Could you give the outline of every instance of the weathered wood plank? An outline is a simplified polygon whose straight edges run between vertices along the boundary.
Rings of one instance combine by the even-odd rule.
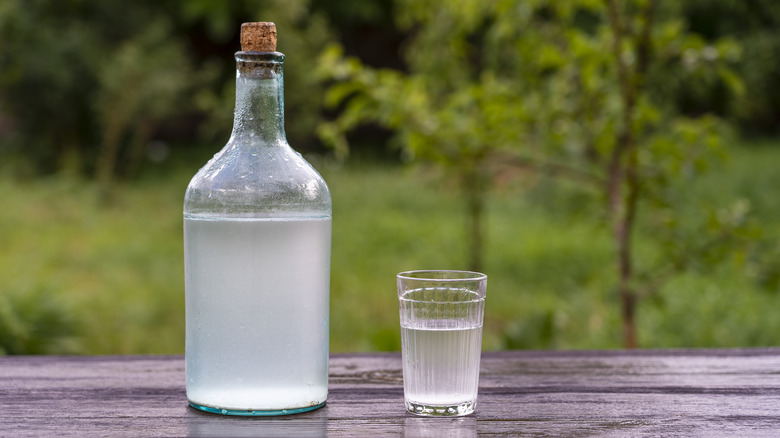
[[[334,355],[331,359],[330,396],[326,407],[309,413],[276,418],[236,418],[207,414],[187,407],[184,391],[184,366],[182,357],[60,357],[40,356],[0,358],[0,436],[423,436],[471,437],[481,435],[563,436],[780,436],[780,349],[747,349],[741,350],[605,351],[577,352],[500,352],[483,354],[478,408],[474,416],[454,419],[422,418],[404,413],[400,356],[396,354],[364,354]]]

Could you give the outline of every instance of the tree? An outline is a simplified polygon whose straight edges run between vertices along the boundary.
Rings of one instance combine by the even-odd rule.
[[[0,147],[0,164],[25,166],[30,174],[50,174],[64,170],[94,177],[106,191],[118,177],[131,178],[139,167],[150,141],[156,139],[197,147],[208,141],[220,148],[231,131],[235,78],[233,52],[238,51],[240,22],[264,19],[276,22],[280,31],[279,49],[288,52],[286,75],[288,113],[294,114],[287,128],[293,144],[309,146],[315,141],[314,131],[320,117],[321,84],[307,72],[317,53],[333,38],[325,15],[312,13],[308,0],[265,2],[254,0],[219,2],[196,0],[184,2],[161,1],[69,0],[54,3],[38,0],[6,0],[0,6],[0,133],[4,137]]]
[[[670,74],[698,76],[714,68],[730,74],[729,64],[739,56],[739,47],[727,38],[708,46],[700,37],[689,33],[673,8],[661,9],[654,0],[613,1],[583,0],[574,1],[418,2],[402,0],[398,6],[398,25],[411,33],[405,54],[409,72],[369,68],[334,47],[324,54],[320,67],[325,78],[334,82],[325,101],[342,110],[336,119],[320,126],[320,136],[344,154],[349,150],[344,133],[368,121],[393,129],[408,158],[441,167],[460,181],[470,219],[470,268],[481,269],[483,214],[486,197],[496,176],[511,171],[534,171],[575,179],[593,187],[601,204],[615,243],[616,288],[623,322],[623,346],[637,347],[636,308],[639,300],[658,291],[667,277],[691,264],[704,248],[734,244],[734,234],[743,224],[744,214],[725,215],[731,219],[714,223],[711,233],[682,233],[679,224],[689,219],[673,215],[680,188],[715,157],[723,131],[721,121],[707,114],[696,118],[679,115],[659,91]],[[633,237],[639,224],[656,235],[657,258],[637,266]],[[640,224],[639,206],[645,210]]]
[[[780,120],[780,81],[776,80],[780,72],[780,33],[776,31],[780,24],[780,3],[770,0],[732,1],[710,0],[684,0],[677,4],[691,30],[702,36],[706,41],[714,41],[727,36],[739,39],[743,52],[739,64],[734,67],[739,77],[734,79],[726,72],[712,70],[708,76],[695,82],[681,78],[668,85],[667,92],[675,99],[680,110],[688,114],[695,114],[704,111],[712,111],[736,122],[742,133],[750,135],[777,134]],[[731,98],[735,88],[739,89],[740,99]],[[735,79],[744,84],[735,83]]]

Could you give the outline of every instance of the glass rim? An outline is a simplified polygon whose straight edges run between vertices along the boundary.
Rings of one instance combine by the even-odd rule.
[[[482,303],[486,300],[485,296],[478,295],[477,293],[473,293],[479,298],[471,299],[440,300],[420,299],[405,298],[405,294],[398,297],[399,301],[409,303],[413,303],[436,304],[440,305],[445,304],[454,305],[473,304]]]
[[[486,274],[474,271],[462,270],[412,270],[408,271],[404,271],[397,274],[397,279],[402,280],[430,281],[441,282],[453,282],[476,281],[487,280],[487,275]]]

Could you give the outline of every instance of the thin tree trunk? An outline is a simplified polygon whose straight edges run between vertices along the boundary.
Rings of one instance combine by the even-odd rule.
[[[469,252],[469,263],[468,268],[473,271],[481,272],[483,265],[483,253],[484,249],[483,240],[483,232],[484,200],[485,195],[484,190],[479,182],[474,181],[467,189],[468,195],[468,206],[468,216]]]
[[[650,33],[655,5],[655,0],[649,0],[642,15],[643,21],[637,44],[638,61],[633,72],[623,60],[622,47],[626,32],[616,0],[606,0],[609,20],[613,35],[613,52],[617,67],[623,106],[622,123],[608,167],[608,181],[606,189],[608,196],[608,210],[613,226],[613,232],[617,248],[616,260],[618,269],[618,291],[621,302],[621,314],[623,322],[623,344],[625,348],[634,348],[638,346],[636,323],[637,292],[634,284],[634,268],[632,242],[640,192],[639,168],[635,129],[633,125],[637,96],[641,88],[643,78],[649,64],[651,46]]]
[[[129,156],[128,164],[122,175],[126,178],[132,178],[138,173],[144,159],[144,155],[148,147],[149,142],[156,127],[155,121],[151,118],[145,118],[138,123],[135,129],[131,142],[131,148]]]
[[[484,157],[479,155],[468,158],[460,169],[461,187],[466,198],[466,230],[468,242],[467,251],[468,269],[474,271],[481,272],[484,265],[484,214],[487,194],[490,184],[482,168],[484,164]]]
[[[633,281],[634,277],[634,269],[632,245],[632,233],[635,227],[635,220],[638,206],[639,192],[637,149],[635,145],[630,149],[626,165],[626,172],[625,187],[627,192],[623,214],[618,220],[616,234],[618,245],[618,256],[620,267],[619,287],[621,300],[624,325],[624,347],[632,349],[638,347],[636,323],[636,308],[638,300],[637,291]]]
[[[96,164],[96,178],[99,185],[100,197],[100,202],[107,203],[111,201],[111,192],[114,174],[119,151],[120,141],[124,123],[123,118],[120,114],[112,114],[109,118],[107,124],[103,132],[102,142]]]

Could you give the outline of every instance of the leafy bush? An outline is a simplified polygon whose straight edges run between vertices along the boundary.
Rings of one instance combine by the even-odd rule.
[[[4,291],[0,296],[0,354],[66,354],[79,353],[83,351],[78,338],[79,329],[76,316],[65,300],[47,289],[41,288],[29,291]]]

